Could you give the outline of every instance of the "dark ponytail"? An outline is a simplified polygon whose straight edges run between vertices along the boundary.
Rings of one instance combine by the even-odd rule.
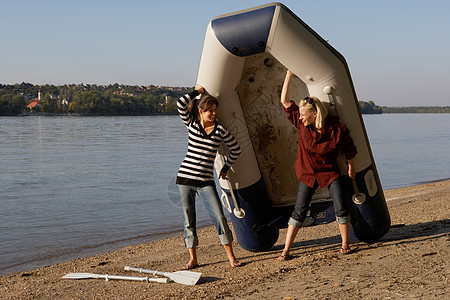
[[[195,98],[189,103],[188,108],[188,109],[193,119],[194,120],[198,121],[199,117],[198,104],[198,100],[199,99]]]

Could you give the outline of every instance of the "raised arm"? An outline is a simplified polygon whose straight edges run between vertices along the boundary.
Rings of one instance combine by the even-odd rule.
[[[289,70],[287,70],[286,76],[283,85],[281,95],[281,103],[283,106],[283,107],[287,108],[291,105],[290,100],[289,93],[290,83],[292,78],[295,77],[295,74]]]
[[[177,104],[177,109],[180,116],[183,122],[188,127],[192,117],[190,112],[189,109],[189,103],[194,100],[194,98],[198,96],[199,95],[201,96],[206,93],[205,89],[201,86],[197,84],[194,91],[183,96],[178,99]]]
[[[206,89],[205,91],[204,87],[201,86],[197,84],[196,83],[195,90],[198,91],[200,96],[202,96],[206,93]]]

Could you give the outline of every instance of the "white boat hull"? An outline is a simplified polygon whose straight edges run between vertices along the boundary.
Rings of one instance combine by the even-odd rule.
[[[295,203],[298,183],[293,167],[297,153],[298,133],[287,119],[280,103],[281,90],[287,68],[298,76],[292,83],[290,91],[291,98],[298,100],[306,96],[315,96],[322,100],[329,110],[329,114],[336,116],[349,128],[358,151],[354,161],[357,174],[356,182],[360,192],[366,194],[366,201],[362,204],[351,203],[352,226],[356,237],[363,241],[370,242],[378,240],[390,229],[390,219],[383,193],[348,67],[343,57],[316,33],[282,4],[273,3],[251,9],[217,17],[208,24],[197,80],[212,95],[216,96],[220,104],[217,115],[219,122],[226,126],[237,139],[242,149],[242,154],[229,173],[230,180],[239,205],[246,211],[245,218],[237,218],[230,214],[237,239],[242,247],[251,251],[268,250],[277,240],[279,228],[285,226]],[[327,189],[317,190],[312,202],[310,217],[304,225],[315,225],[335,220],[331,201]],[[221,180],[220,184],[226,198],[230,197],[228,184]],[[343,175],[347,174],[343,157],[338,161]],[[219,157],[216,161],[216,170],[220,170],[223,160]],[[349,198],[351,202],[353,189],[349,179]],[[234,204],[230,201],[230,212],[234,209]]]

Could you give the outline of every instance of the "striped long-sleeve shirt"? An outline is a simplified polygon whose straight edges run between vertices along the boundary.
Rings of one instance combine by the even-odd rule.
[[[183,96],[178,100],[177,105],[178,112],[183,122],[188,130],[188,148],[187,153],[179,169],[177,176],[177,184],[200,186],[214,185],[214,179],[213,170],[215,158],[219,147],[222,142],[229,148],[229,154],[221,171],[227,172],[230,167],[237,159],[241,152],[239,145],[234,137],[228,131],[224,126],[216,122],[214,128],[210,134],[207,134],[201,125],[193,117],[190,113],[188,108],[189,102],[199,95],[197,90]]]

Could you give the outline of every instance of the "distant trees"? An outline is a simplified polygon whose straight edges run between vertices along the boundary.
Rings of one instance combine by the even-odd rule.
[[[86,115],[102,115],[106,116],[129,115],[146,115],[162,113],[176,113],[176,102],[179,97],[192,90],[192,88],[179,87],[181,88],[149,86],[151,87],[128,86],[116,84],[107,86],[87,85],[83,84],[77,85],[68,85],[56,87],[52,85],[41,86],[41,87],[23,83],[14,85],[4,85],[0,84],[0,115],[17,115],[28,110],[26,106],[32,101],[30,99],[36,97],[39,91],[44,95],[39,103],[40,107],[36,112],[47,114],[75,113]]]
[[[111,93],[102,93],[98,91],[85,91],[74,94],[74,100],[70,104],[68,112],[82,114],[87,114],[111,116],[122,115],[147,115],[159,113],[176,113],[176,107],[175,103],[177,98],[171,97],[167,100],[158,95],[140,95],[136,96],[120,95],[115,95]]]
[[[450,113],[450,106],[439,107],[431,106],[408,107],[387,107],[383,106],[382,109],[383,109],[383,113]]]
[[[379,106],[375,105],[376,104],[372,101],[367,102],[363,101],[359,101],[360,109],[362,114],[381,114],[383,113],[383,109]]]
[[[115,84],[104,86],[82,84],[57,86],[51,85],[38,86],[28,83],[9,85],[0,84],[0,116],[17,115],[24,112],[29,112],[27,106],[40,91],[43,96],[39,103],[40,107],[36,112],[47,114],[78,113],[76,114],[91,115],[115,116],[122,115],[147,115],[165,113],[176,113],[176,103],[177,99],[193,89],[184,87],[178,88],[154,86],[145,87]],[[359,101],[360,109],[362,114],[401,113],[450,113],[450,107],[380,107],[372,101]]]
[[[51,99],[51,98],[50,94],[46,93],[44,96],[44,98],[39,102],[41,105],[41,109],[40,109],[42,112],[57,113],[57,102]]]
[[[26,102],[23,96],[19,95],[15,95],[11,93],[3,93],[5,94],[0,94],[0,116],[18,115],[19,114],[26,108]]]

